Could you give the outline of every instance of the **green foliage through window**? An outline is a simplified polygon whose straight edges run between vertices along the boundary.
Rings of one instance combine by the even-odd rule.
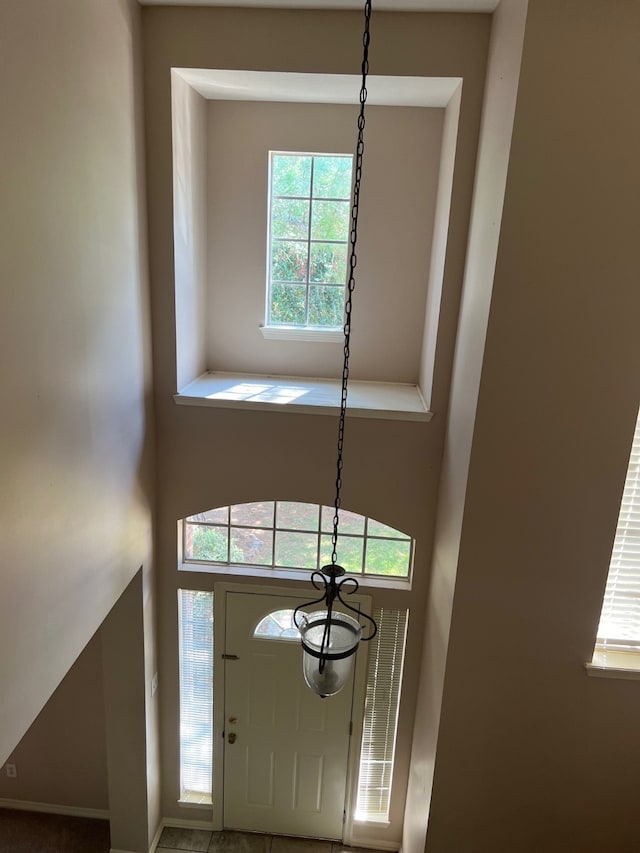
[[[240,565],[313,571],[331,562],[334,507],[288,501],[264,501],[217,508],[185,518],[183,525],[183,561],[227,565]],[[341,510],[337,554],[337,561],[348,573],[382,577],[408,578],[413,560],[413,542],[411,537],[387,525],[349,511]]]
[[[351,205],[352,157],[348,155],[281,153],[271,152],[268,306],[267,325],[300,327],[339,328],[343,323]]]

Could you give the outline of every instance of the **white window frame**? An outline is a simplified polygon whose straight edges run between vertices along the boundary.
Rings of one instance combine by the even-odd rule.
[[[635,430],[620,510],[593,658],[586,668],[590,675],[625,678],[640,678],[640,413]]]
[[[307,243],[307,270],[306,281],[299,284],[306,284],[306,315],[308,320],[310,286],[314,283],[310,281],[310,257],[311,245],[315,242],[333,242],[324,240],[318,241],[311,238],[311,213],[313,201],[346,201],[345,199],[317,198],[313,195],[313,168],[316,157],[332,157],[349,159],[353,170],[353,155],[346,153],[329,153],[271,150],[269,154],[268,185],[268,219],[267,240],[265,321],[261,329],[264,338],[274,340],[320,341],[340,343],[344,340],[343,325],[332,326],[298,325],[273,323],[271,319],[272,291],[271,261],[274,238],[272,232],[273,201],[278,198],[288,198],[281,196],[273,196],[273,159],[278,156],[295,156],[312,158],[310,196],[295,197],[309,202],[309,219],[307,239],[298,241]],[[343,284],[327,285],[343,289],[343,304],[346,293],[348,265],[349,234],[343,244],[347,246],[347,263],[345,269],[345,280]],[[351,209],[351,199],[348,199],[349,209]]]

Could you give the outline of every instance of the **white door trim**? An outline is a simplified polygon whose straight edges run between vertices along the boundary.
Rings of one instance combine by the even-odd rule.
[[[291,587],[282,587],[266,584],[221,582],[214,584],[214,725],[213,742],[214,746],[213,807],[213,830],[223,830],[224,782],[224,742],[222,736],[225,723],[225,699],[224,668],[221,656],[224,650],[226,630],[226,592],[235,592],[296,597],[303,603],[319,597],[311,585]],[[353,727],[348,757],[345,807],[346,815],[343,840],[346,845],[351,843],[353,830],[353,813],[356,801],[356,790],[361,744],[367,668],[367,643],[361,643],[354,664],[354,684],[352,717]],[[372,598],[359,592],[351,600],[360,604],[363,611],[371,615]],[[298,677],[303,678],[301,669]]]

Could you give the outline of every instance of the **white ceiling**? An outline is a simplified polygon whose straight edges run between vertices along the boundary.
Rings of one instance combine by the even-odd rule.
[[[360,0],[138,0],[145,5],[184,5],[279,8],[318,9],[363,9],[364,3]],[[493,12],[500,0],[374,0],[374,10],[387,11],[423,11],[446,12]]]

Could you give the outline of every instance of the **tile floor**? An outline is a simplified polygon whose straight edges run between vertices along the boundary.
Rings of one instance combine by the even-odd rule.
[[[157,849],[158,853],[183,853],[187,851],[194,853],[353,853],[379,853],[376,851],[367,851],[360,848],[350,848],[336,842],[228,831],[216,832],[201,830],[165,827],[160,838]]]

